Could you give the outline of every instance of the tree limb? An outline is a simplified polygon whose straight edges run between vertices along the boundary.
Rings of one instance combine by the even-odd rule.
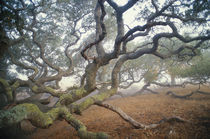
[[[154,124],[145,125],[145,124],[140,123],[136,121],[132,118],[129,116],[119,108],[115,106],[109,105],[111,104],[98,102],[96,103],[95,104],[97,105],[108,109],[116,113],[122,118],[129,123],[134,127],[138,129],[145,129],[143,130],[155,128],[161,124],[167,122],[169,122],[174,121],[183,123],[186,122],[190,122],[179,117],[173,117],[165,118]]]

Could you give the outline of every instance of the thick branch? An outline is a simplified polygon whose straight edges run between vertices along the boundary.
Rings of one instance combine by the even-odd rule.
[[[88,95],[90,93],[88,92],[83,88],[79,88],[75,90],[72,90],[72,91],[65,94],[63,94],[61,95],[58,103],[57,102],[57,106],[63,105],[67,106],[76,101]]]
[[[51,110],[46,113],[41,112],[37,106],[33,104],[24,103],[26,104],[21,104],[14,107],[6,111],[1,110],[0,113],[0,128],[6,127],[20,122],[25,119],[28,119],[34,126],[44,128],[48,128],[55,120],[61,116],[63,116],[65,120],[69,122],[78,132],[78,136],[83,139],[92,138],[98,138],[107,139],[109,136],[107,134],[103,133],[95,133],[87,131],[87,130],[83,123],[80,122],[80,121],[73,117],[73,115],[69,112],[67,108],[63,107],[59,107],[51,109]]]
[[[97,102],[101,102],[108,98],[117,93],[117,89],[116,88],[113,88],[105,90],[104,91],[97,94],[93,96],[89,97],[79,104],[75,103],[73,103],[69,106],[70,110],[73,113],[74,112],[78,114],[81,114],[82,111],[86,109],[93,104]]]
[[[110,137],[106,134],[101,132],[97,133],[95,133],[87,131],[87,130],[84,124],[78,120],[71,114],[70,113],[67,109],[64,109],[63,114],[64,112],[64,116],[63,116],[67,122],[71,124],[77,131],[78,132],[78,136],[82,139],[100,139],[98,138],[103,139],[107,139]]]
[[[55,108],[46,113],[42,113],[36,105],[32,104],[24,103],[26,104],[20,104],[8,110],[4,111],[0,111],[0,125],[1,129],[3,127],[9,126],[13,124],[17,123],[25,119],[27,119],[31,121],[33,125],[34,125],[37,127],[45,128],[49,127],[58,116],[59,116],[60,110],[59,108]]]

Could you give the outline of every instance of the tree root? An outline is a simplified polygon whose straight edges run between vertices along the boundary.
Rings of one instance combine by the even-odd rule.
[[[185,123],[183,122],[190,122],[179,117],[175,117],[165,118],[161,120],[157,123],[148,125],[143,124],[136,121],[132,118],[129,116],[119,108],[115,106],[109,105],[111,104],[96,102],[98,103],[94,103],[99,106],[104,107],[116,113],[126,121],[131,124],[134,128],[139,129],[150,129],[155,128],[161,124],[167,122],[171,122],[173,121]]]

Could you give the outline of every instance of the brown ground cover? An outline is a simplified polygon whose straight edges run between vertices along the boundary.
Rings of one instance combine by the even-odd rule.
[[[188,99],[181,99],[173,98],[169,96],[165,95],[168,90],[171,90],[181,95],[187,94],[196,87],[188,87],[184,89],[182,88],[163,88],[155,89],[161,94],[145,94],[110,100],[108,100],[105,102],[119,107],[130,116],[139,122],[146,124],[156,123],[165,117],[169,117],[176,116],[180,117],[189,121],[189,123],[182,123],[176,122],[164,123],[154,129],[145,130],[133,128],[130,124],[126,122],[117,114],[107,109],[94,105],[89,108],[83,112],[81,116],[76,115],[76,117],[84,123],[87,127],[89,131],[98,132],[100,131],[108,133],[112,138],[119,139],[134,139],[171,138],[179,138],[188,139],[199,138],[206,139],[210,138],[210,95],[195,94]],[[74,139],[78,138],[76,131],[67,123],[63,120],[61,121],[57,120],[49,129],[38,129],[31,135],[26,137],[33,139]],[[210,92],[210,87],[202,87],[202,90]]]

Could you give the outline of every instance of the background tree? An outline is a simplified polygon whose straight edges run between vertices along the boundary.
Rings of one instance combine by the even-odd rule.
[[[180,70],[176,71],[178,72],[177,74],[182,78],[189,78],[187,79],[193,82],[198,82],[202,84],[208,83],[209,81],[210,73],[209,75],[209,71],[210,63],[209,65],[210,59],[208,52],[206,52],[204,53],[198,58],[192,61],[191,62],[191,63],[187,65],[182,68],[183,71],[181,72]]]

